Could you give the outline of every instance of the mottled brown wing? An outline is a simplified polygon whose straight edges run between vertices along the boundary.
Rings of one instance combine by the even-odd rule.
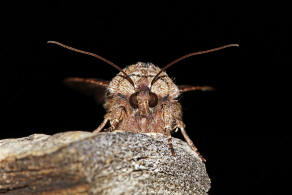
[[[182,93],[190,91],[214,91],[215,89],[213,87],[209,86],[199,86],[183,85],[178,85],[178,87],[181,93]]]
[[[87,78],[69,77],[71,78],[66,78],[64,81],[65,85],[78,91],[86,95],[93,96],[95,96],[94,97],[98,103],[102,103],[104,101],[106,89],[108,87],[109,83],[109,81],[102,80],[100,79],[91,78]]]

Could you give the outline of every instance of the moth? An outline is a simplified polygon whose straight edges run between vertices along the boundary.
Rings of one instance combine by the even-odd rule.
[[[117,130],[139,133],[145,133],[149,132],[160,133],[167,137],[169,147],[172,155],[175,156],[175,152],[172,143],[171,132],[180,130],[188,144],[201,158],[205,163],[205,159],[200,154],[185,130],[185,125],[182,119],[182,108],[177,99],[181,93],[192,91],[211,91],[215,88],[207,86],[175,85],[165,71],[166,69],[180,61],[192,56],[216,51],[230,47],[238,46],[238,44],[230,44],[208,50],[191,53],[183,56],[171,62],[162,68],[160,68],[151,63],[138,62],[123,69],[112,62],[96,54],[71,47],[55,41],[47,41],[51,44],[55,44],[70,50],[95,57],[105,62],[120,71],[111,81],[107,81],[93,78],[79,78],[75,77],[67,78],[63,81],[69,86],[78,89],[90,95],[95,95],[97,102],[104,102],[103,105],[106,111],[103,122],[97,128],[93,133],[97,133],[103,130],[111,132]],[[109,121],[110,127],[105,129],[105,126]]]

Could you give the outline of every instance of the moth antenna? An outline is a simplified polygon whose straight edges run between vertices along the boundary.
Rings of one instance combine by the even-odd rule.
[[[71,47],[56,41],[47,41],[48,44],[53,44],[58,45],[62,47],[75,52],[80,53],[87,55],[92,56],[101,60],[105,62],[118,70],[124,74],[126,79],[130,82],[133,87],[135,88],[134,82],[132,80],[119,66],[108,60],[103,57],[93,53],[86,51],[85,51]]]
[[[185,55],[175,60],[174,60],[162,68],[156,75],[153,79],[151,83],[151,87],[158,79],[160,74],[168,68],[173,65],[187,58],[192,56],[199,55],[207,53],[209,53],[224,49],[230,47],[239,47],[239,44],[230,44],[226,45],[219,47],[207,50],[195,52]]]

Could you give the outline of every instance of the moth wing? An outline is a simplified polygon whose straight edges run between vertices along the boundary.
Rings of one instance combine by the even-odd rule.
[[[94,96],[94,97],[98,103],[102,103],[104,101],[106,90],[109,84],[109,81],[106,81],[101,79],[89,78],[85,78],[72,77],[64,79],[64,83],[65,85],[78,91],[86,95],[90,96]]]
[[[199,86],[183,85],[178,85],[178,87],[181,93],[187,92],[190,91],[214,91],[215,89],[213,87],[209,86]]]

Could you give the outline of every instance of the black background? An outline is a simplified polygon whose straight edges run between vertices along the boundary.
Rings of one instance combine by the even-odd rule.
[[[231,43],[239,43],[241,48],[230,48],[210,54],[193,57],[179,63],[167,70],[169,75],[177,84],[210,85],[216,88],[216,92],[192,92],[183,94],[180,100],[183,107],[186,129],[201,153],[207,160],[207,169],[212,181],[211,194],[281,194],[286,190],[289,180],[284,180],[289,173],[285,165],[289,165],[286,158],[289,154],[290,137],[287,128],[281,128],[278,123],[274,128],[275,120],[274,115],[279,115],[280,111],[273,110],[282,104],[271,97],[275,95],[281,97],[280,86],[275,83],[286,77],[278,75],[285,74],[284,67],[289,64],[288,56],[289,50],[286,30],[288,15],[284,5],[251,4],[243,3],[219,3],[207,2],[203,5],[196,2],[192,4],[186,2],[166,3],[162,5],[141,3],[121,5],[114,1],[103,4],[98,1],[79,2],[65,1],[43,1],[23,4],[16,3],[7,7],[8,12],[2,17],[1,70],[1,86],[2,110],[0,139],[27,136],[34,133],[52,134],[63,131],[76,130],[92,131],[103,119],[104,111],[101,105],[96,105],[93,99],[65,88],[62,84],[63,78],[75,76],[99,78],[109,80],[118,73],[115,69],[97,59],[69,51],[54,45],[45,44],[49,40],[56,40],[75,47],[96,53],[123,67],[140,61],[153,63],[161,67],[181,56],[191,52],[208,49]],[[179,133],[174,133],[174,137],[183,138]]]

